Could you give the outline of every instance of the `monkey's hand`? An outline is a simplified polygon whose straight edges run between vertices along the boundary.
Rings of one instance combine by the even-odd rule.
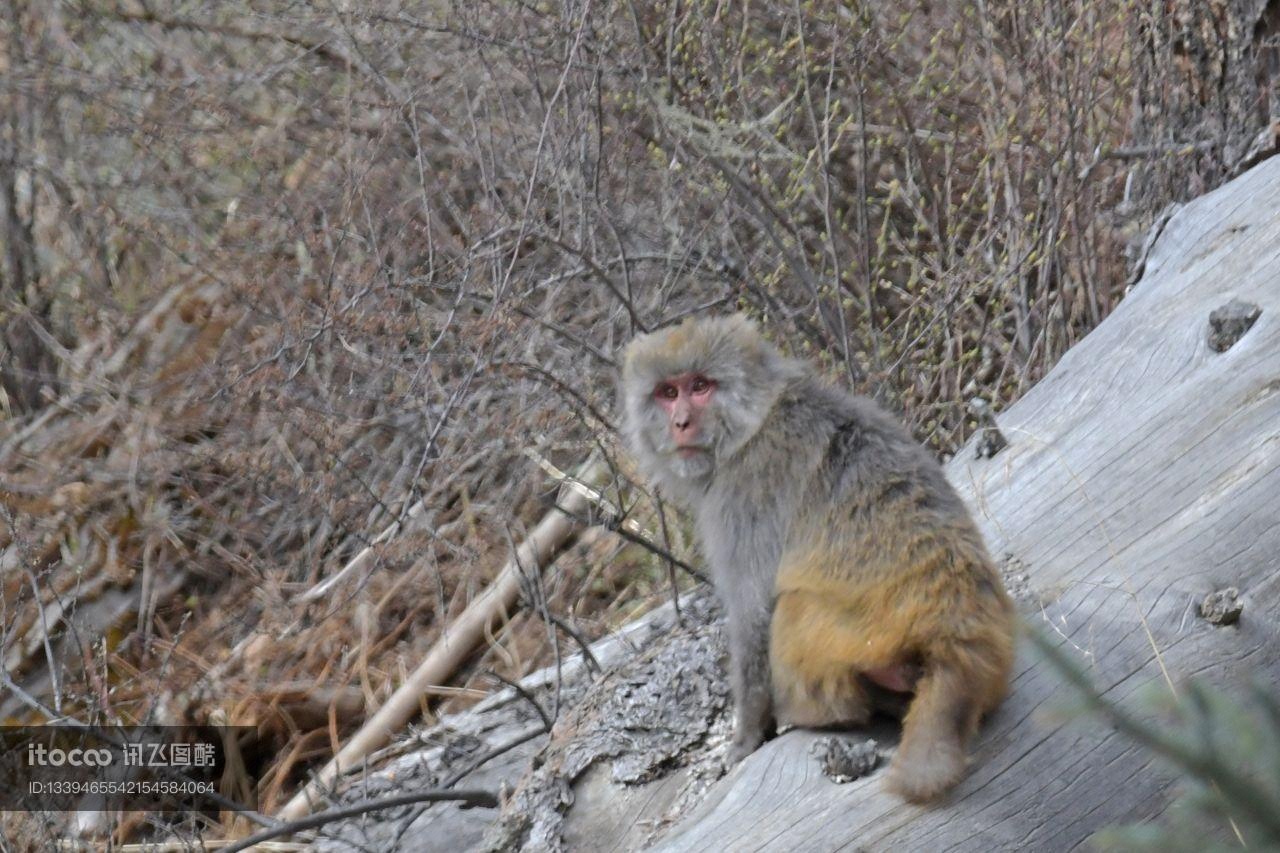
[[[765,738],[765,732],[761,729],[743,730],[747,728],[739,725],[732,741],[726,757],[726,768],[735,766],[761,746]]]
[[[764,741],[774,734],[775,728],[768,693],[764,692],[763,696],[755,695],[749,697],[752,701],[740,707],[732,741],[726,759],[726,767],[733,767],[760,747]]]

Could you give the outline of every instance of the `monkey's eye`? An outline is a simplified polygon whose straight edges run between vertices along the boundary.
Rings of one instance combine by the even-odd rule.
[[[672,384],[665,383],[658,386],[654,393],[656,397],[664,399],[676,399],[678,396],[678,389]]]
[[[710,390],[712,383],[705,377],[700,376],[694,378],[691,383],[691,390],[693,393],[700,394]]]

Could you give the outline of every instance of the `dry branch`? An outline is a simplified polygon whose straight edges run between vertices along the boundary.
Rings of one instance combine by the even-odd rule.
[[[324,597],[337,585],[363,568],[374,556],[377,546],[392,539],[405,525],[421,516],[426,505],[420,500],[412,506],[402,519],[397,519],[384,529],[337,573],[298,596],[298,601],[304,603],[312,602]]]
[[[587,510],[591,498],[576,489],[566,489],[559,503],[565,509],[553,508],[518,548],[494,582],[447,628],[419,666],[324,768],[280,810],[277,817],[284,821],[295,820],[308,813],[344,770],[350,768],[387,742],[390,737],[418,713],[421,695],[429,688],[448,679],[496,622],[504,618],[514,607],[526,572],[538,571],[550,562],[577,529],[571,516]],[[607,469],[599,461],[586,464],[580,479],[589,483],[598,481]]]

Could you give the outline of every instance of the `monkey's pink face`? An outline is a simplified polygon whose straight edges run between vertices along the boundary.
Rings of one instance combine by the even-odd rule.
[[[677,452],[683,458],[690,458],[709,449],[709,440],[706,435],[707,411],[716,390],[716,381],[700,373],[687,373],[661,380],[654,388],[653,397],[666,415],[671,438]]]

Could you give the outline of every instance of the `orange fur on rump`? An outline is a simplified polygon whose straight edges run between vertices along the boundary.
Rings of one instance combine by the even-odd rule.
[[[873,711],[860,676],[906,666],[921,672],[903,724],[903,737],[890,769],[890,787],[912,802],[928,801],[950,787],[964,774],[966,745],[982,715],[994,709],[1005,696],[1013,657],[1011,605],[990,562],[967,546],[968,536],[949,542],[945,533],[921,537],[908,552],[888,553],[864,546],[806,553],[790,560],[785,554],[777,581],[777,596],[771,627],[770,662],[778,722],[798,726],[863,724]],[[872,557],[858,563],[857,552]]]

